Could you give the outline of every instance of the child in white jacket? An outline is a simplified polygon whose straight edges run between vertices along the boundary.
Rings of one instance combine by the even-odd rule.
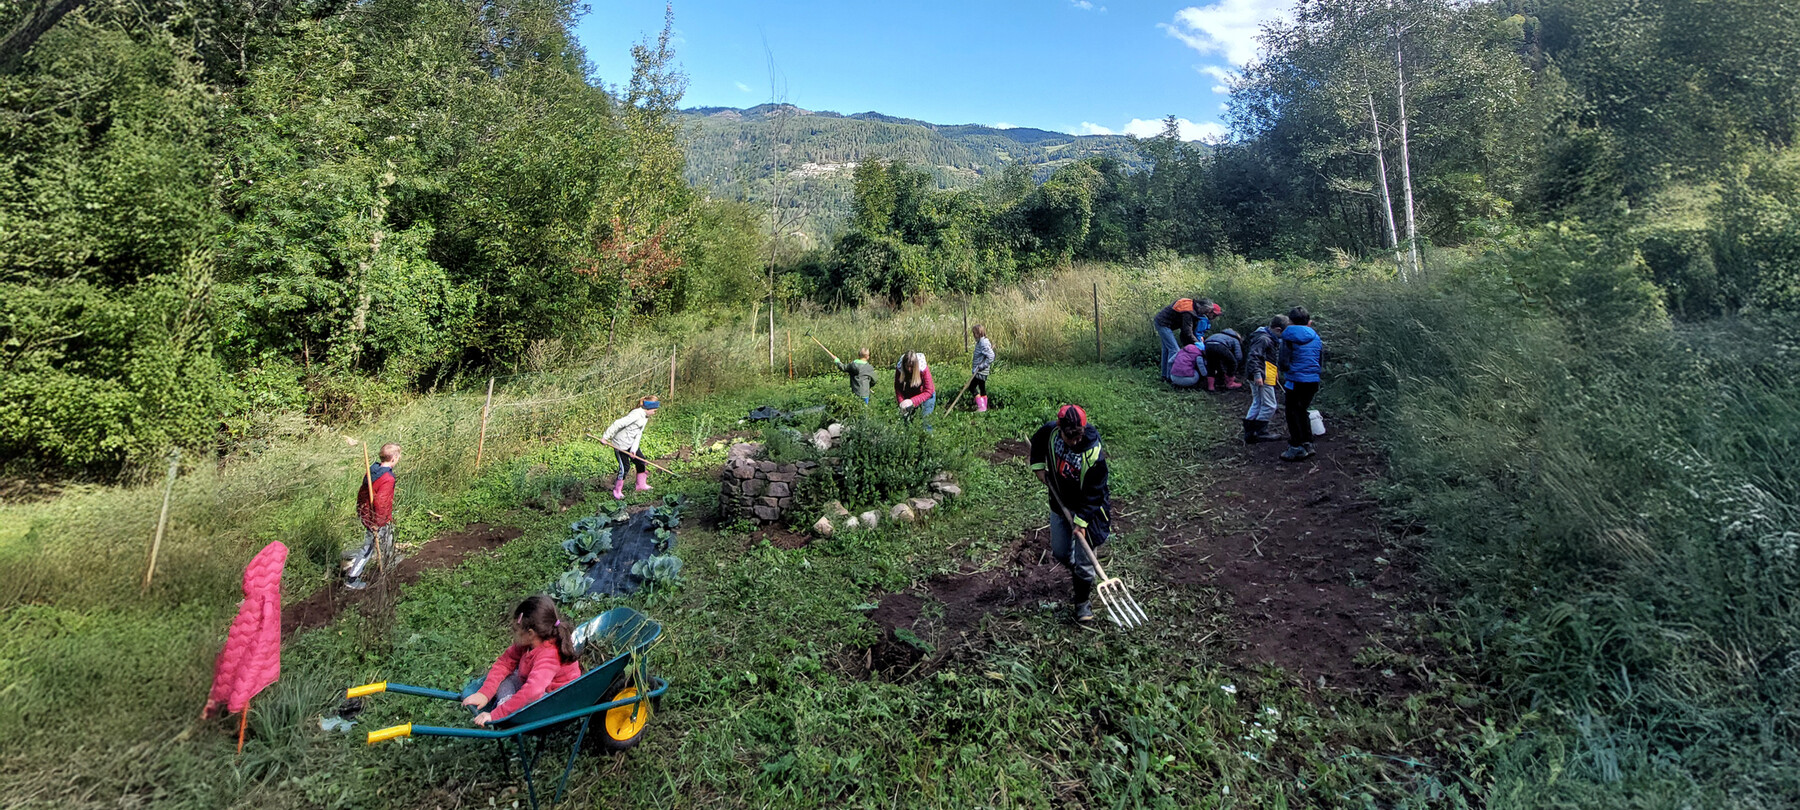
[[[619,467],[619,471],[613,494],[615,499],[624,500],[623,486],[630,468],[635,466],[636,476],[635,491],[648,491],[653,488],[648,484],[646,467],[640,452],[641,439],[649,418],[660,407],[660,403],[652,397],[641,400],[640,406],[611,424],[603,434],[602,441],[613,448]]]

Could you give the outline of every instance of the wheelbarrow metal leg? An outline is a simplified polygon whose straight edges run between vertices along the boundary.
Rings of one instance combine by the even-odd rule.
[[[582,718],[582,720],[552,804],[553,807],[560,802],[564,794],[567,782],[578,755],[592,716]]]
[[[537,757],[535,752],[528,757],[527,752],[527,744],[522,735],[517,743],[524,777],[527,787],[529,805],[533,810],[537,810],[534,782],[532,776],[533,765]]]

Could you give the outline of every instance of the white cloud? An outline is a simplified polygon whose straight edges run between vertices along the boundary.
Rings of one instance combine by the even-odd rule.
[[[1133,119],[1118,130],[1083,121],[1075,135],[1131,135],[1143,138],[1155,137],[1161,134],[1164,125],[1162,119]],[[1209,122],[1197,123],[1184,118],[1177,118],[1177,126],[1180,139],[1186,141],[1204,141],[1213,142],[1224,140],[1228,135],[1227,128],[1217,123]]]
[[[1257,39],[1263,23],[1287,18],[1294,0],[1216,0],[1208,5],[1184,8],[1176,13],[1174,23],[1158,23],[1159,27],[1188,46],[1204,54],[1222,54],[1231,64],[1244,65],[1256,57]]]
[[[1070,5],[1079,10],[1086,11],[1096,11],[1104,13],[1107,9],[1105,6],[1097,6],[1089,0],[1070,0]]]
[[[992,128],[1002,130],[1016,128],[1016,125],[1006,122],[997,122],[991,125]]]
[[[742,92],[752,92],[752,88],[743,82],[734,82],[737,89]]]

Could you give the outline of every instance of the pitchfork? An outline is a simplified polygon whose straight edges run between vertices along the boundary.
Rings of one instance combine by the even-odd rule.
[[[1097,557],[1082,535],[1075,533],[1075,524],[1072,516],[1056,491],[1054,481],[1047,481],[1047,487],[1059,511],[1070,525],[1072,537],[1093,564],[1099,580],[1094,589],[1112,622],[1124,630],[1144,625],[1148,620],[1147,615],[1131,594],[1123,580],[1107,577]]]

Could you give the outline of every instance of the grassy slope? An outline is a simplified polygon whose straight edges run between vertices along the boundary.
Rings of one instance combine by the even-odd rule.
[[[1375,716],[1351,703],[1317,706],[1270,677],[1236,685],[1193,640],[1217,629],[1220,619],[1207,594],[1146,589],[1157,629],[1132,635],[1068,627],[1048,604],[1018,621],[993,622],[947,666],[922,680],[862,681],[847,672],[846,656],[873,640],[872,628],[855,606],[970,561],[979,565],[1044,517],[1022,462],[994,466],[974,460],[961,474],[969,494],[922,526],[851,533],[795,551],[746,546],[746,537],[689,526],[680,535],[688,582],[684,590],[628,600],[666,623],[668,640],[656,651],[657,670],[674,684],[644,746],[622,759],[584,759],[575,783],[577,806],[935,806],[1195,806],[1241,798],[1263,807],[1287,798],[1315,804],[1347,791],[1380,793],[1404,769],[1360,753],[1381,729],[1408,724],[1404,711]],[[564,567],[558,545],[576,511],[551,517],[509,507],[509,472],[494,471],[464,496],[465,514],[519,524],[529,532],[496,555],[433,574],[407,592],[390,627],[351,617],[289,643],[284,677],[254,714],[257,735],[240,766],[230,767],[228,735],[211,728],[182,743],[149,742],[82,763],[98,801],[124,790],[186,806],[382,806],[397,801],[448,802],[441,785],[477,800],[497,788],[491,759],[483,747],[425,738],[375,749],[316,730],[315,719],[345,685],[381,677],[449,688],[485,665],[502,645],[505,612]],[[952,447],[979,448],[1025,433],[1063,400],[1089,401],[1116,454],[1118,496],[1124,503],[1148,503],[1164,470],[1190,441],[1225,434],[1220,413],[1152,389],[1139,373],[1095,366],[1016,368],[995,379],[1013,407],[977,418],[940,417],[938,439]],[[652,452],[686,442],[698,423],[724,424],[754,404],[814,401],[841,384],[823,376],[790,386],[757,388],[676,409],[649,434]],[[512,462],[548,475],[598,473],[597,445],[574,441]],[[391,696],[377,699],[359,730],[406,720],[458,723],[455,708]],[[26,753],[8,763],[10,796],[66,795],[59,779],[37,779],[18,768],[38,758]],[[1150,556],[1142,533],[1118,538],[1115,567],[1148,583]],[[134,618],[129,634],[164,630],[206,637],[205,617],[174,614],[159,628]],[[140,694],[112,694],[120,732],[147,719]],[[711,480],[663,480],[661,490],[684,490],[708,510],[717,497]],[[125,633],[92,639],[114,649]]]

